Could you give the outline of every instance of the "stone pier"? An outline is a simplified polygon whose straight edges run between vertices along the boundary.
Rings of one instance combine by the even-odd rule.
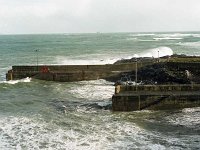
[[[199,107],[200,105],[200,84],[189,84],[185,85],[149,85],[125,86],[119,85],[115,87],[115,93],[112,98],[112,107],[113,111],[134,111],[146,109],[176,109],[190,107]]]
[[[135,63],[128,63],[124,64],[117,64],[97,65],[50,65],[30,66],[12,66],[12,69],[7,72],[6,76],[7,80],[13,80],[20,79],[28,77],[32,77],[32,78],[50,81],[70,82],[75,81],[90,80],[103,79],[107,79],[113,81],[115,81],[119,79],[121,73],[128,72],[135,70]],[[138,68],[140,68],[150,63],[138,63]]]

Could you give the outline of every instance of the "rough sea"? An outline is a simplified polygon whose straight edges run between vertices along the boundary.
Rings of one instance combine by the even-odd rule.
[[[113,112],[106,107],[111,104],[111,98],[114,92],[114,83],[106,81],[101,79],[97,80],[65,83],[43,81],[27,78],[20,80],[6,81],[5,76],[6,72],[14,65],[36,65],[38,55],[38,64],[105,64],[112,63],[119,59],[146,56],[151,57],[155,57],[174,54],[182,54],[200,56],[200,33],[196,32],[179,32],[177,33],[102,33],[80,34],[57,34],[35,35],[0,35],[0,150],[32,150],[43,149],[52,150],[56,149],[61,150],[129,150],[133,149],[152,150],[166,150],[170,149],[175,150],[195,150],[200,149],[200,107],[194,108],[187,108],[178,110],[152,111],[147,110],[132,112]],[[66,110],[65,114],[63,109]]]

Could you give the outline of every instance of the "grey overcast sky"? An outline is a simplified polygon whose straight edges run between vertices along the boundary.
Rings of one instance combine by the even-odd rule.
[[[17,34],[40,33],[78,33],[101,32],[140,32],[175,31],[200,31],[200,0],[0,0],[0,34]]]

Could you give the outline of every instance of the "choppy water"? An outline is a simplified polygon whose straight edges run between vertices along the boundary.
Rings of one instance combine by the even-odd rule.
[[[174,53],[190,55],[200,55],[200,33],[194,33],[125,33],[93,34],[70,34],[48,35],[0,35],[0,149],[6,150],[19,149],[84,149],[150,149],[154,150],[175,149],[199,149],[200,145],[200,108],[189,108],[181,110],[166,111],[114,112],[106,108],[111,104],[111,97],[114,92],[113,83],[102,80],[74,82],[72,83],[62,83],[41,81],[28,78],[20,80],[5,82],[5,73],[13,65],[37,64],[37,54],[34,50],[39,49],[38,56],[39,60],[39,64],[99,64],[112,63],[118,59],[136,56],[149,56],[158,57],[158,49],[160,56]],[[65,106],[66,113],[63,112]]]

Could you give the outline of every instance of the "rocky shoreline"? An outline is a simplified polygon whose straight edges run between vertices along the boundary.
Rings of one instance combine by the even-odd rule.
[[[200,57],[196,56],[177,55],[173,55],[171,56],[167,56],[159,58],[135,58],[119,60],[120,61],[115,62],[115,64],[130,63],[137,63],[148,63],[149,61],[149,65],[146,65],[143,67],[138,68],[137,73],[137,82],[143,84],[192,84],[199,84],[200,82],[200,76],[199,78],[200,70]],[[131,71],[133,72],[129,72],[121,74],[120,79],[121,81],[125,76],[130,78],[127,80],[134,81],[135,81],[136,75],[136,71]]]

